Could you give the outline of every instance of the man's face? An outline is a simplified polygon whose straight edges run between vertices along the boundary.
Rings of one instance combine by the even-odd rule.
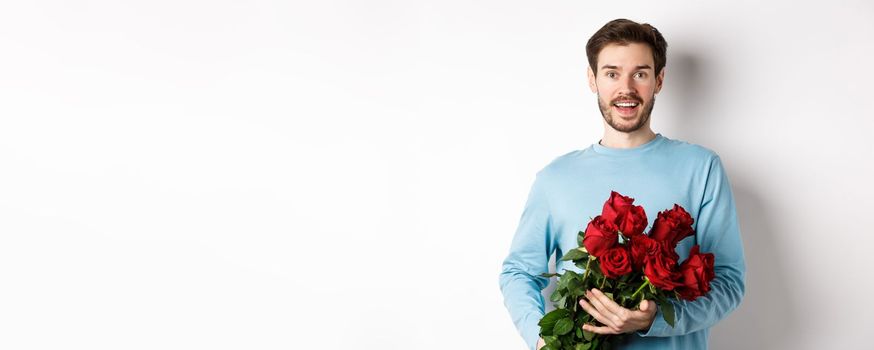
[[[652,52],[648,45],[640,43],[632,43],[627,45],[608,44],[600,52],[597,59],[597,74],[588,69],[590,89],[598,95],[598,104],[605,121],[614,129],[621,132],[629,133],[637,130],[648,123],[656,95],[661,88],[664,75],[664,70],[657,75],[654,71],[654,61]]]

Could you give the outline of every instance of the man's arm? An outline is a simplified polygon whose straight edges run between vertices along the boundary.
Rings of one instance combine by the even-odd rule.
[[[499,277],[500,288],[504,297],[504,303],[517,329],[530,349],[537,350],[540,328],[538,323],[544,314],[544,299],[541,292],[548,284],[549,280],[539,274],[548,272],[548,260],[555,248],[554,234],[551,230],[551,218],[541,170],[531,188],[508,255],[503,262],[502,271]]]
[[[676,315],[674,328],[665,322],[659,310],[649,331],[637,333],[642,336],[652,336],[663,337],[687,334],[713,326],[738,307],[745,293],[745,266],[743,246],[740,235],[734,200],[729,182],[719,157],[715,155],[711,160],[701,207],[697,219],[696,236],[702,252],[712,252],[715,256],[714,265],[715,277],[711,284],[711,292],[693,301],[673,300]]]

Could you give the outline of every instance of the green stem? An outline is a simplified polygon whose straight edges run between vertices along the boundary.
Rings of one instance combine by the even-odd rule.
[[[634,300],[635,296],[641,292],[644,288],[651,284],[648,278],[644,277],[645,283],[638,288],[632,295],[630,299]]]
[[[583,278],[584,284],[589,273],[590,264],[591,260],[591,258],[589,258],[587,259],[586,270],[584,274]]]

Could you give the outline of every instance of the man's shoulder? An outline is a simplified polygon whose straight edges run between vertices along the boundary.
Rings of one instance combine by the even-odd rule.
[[[548,174],[557,174],[562,173],[570,167],[574,166],[575,163],[579,161],[581,157],[584,157],[584,150],[574,150],[555,157],[538,171],[538,176],[548,176]]]
[[[678,158],[704,162],[708,163],[720,157],[717,152],[712,149],[702,145],[683,140],[669,138],[665,137],[665,147],[661,150]]]

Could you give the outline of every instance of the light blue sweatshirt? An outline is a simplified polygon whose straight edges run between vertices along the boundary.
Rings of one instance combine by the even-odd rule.
[[[547,272],[550,255],[556,253],[556,270],[561,273],[566,269],[581,272],[573,263],[560,261],[563,253],[578,247],[577,236],[595,216],[599,215],[612,189],[635,200],[633,204],[643,206],[648,220],[647,233],[659,212],[679,204],[691,214],[696,235],[678,243],[677,252],[682,263],[694,244],[699,244],[701,251],[715,253],[715,276],[708,294],[693,301],[673,301],[676,312],[675,327],[667,325],[659,310],[650,329],[632,334],[618,349],[706,349],[711,327],[739,306],[745,291],[745,260],[732,190],[719,156],[707,148],[656,134],[654,139],[638,147],[625,149],[607,147],[596,143],[583,150],[574,151],[558,157],[538,172],[529,194],[507,257],[503,263],[499,281],[505,304],[518,331],[531,349],[535,349],[539,334],[538,322],[544,314],[544,299],[541,293],[550,280],[539,275]]]

